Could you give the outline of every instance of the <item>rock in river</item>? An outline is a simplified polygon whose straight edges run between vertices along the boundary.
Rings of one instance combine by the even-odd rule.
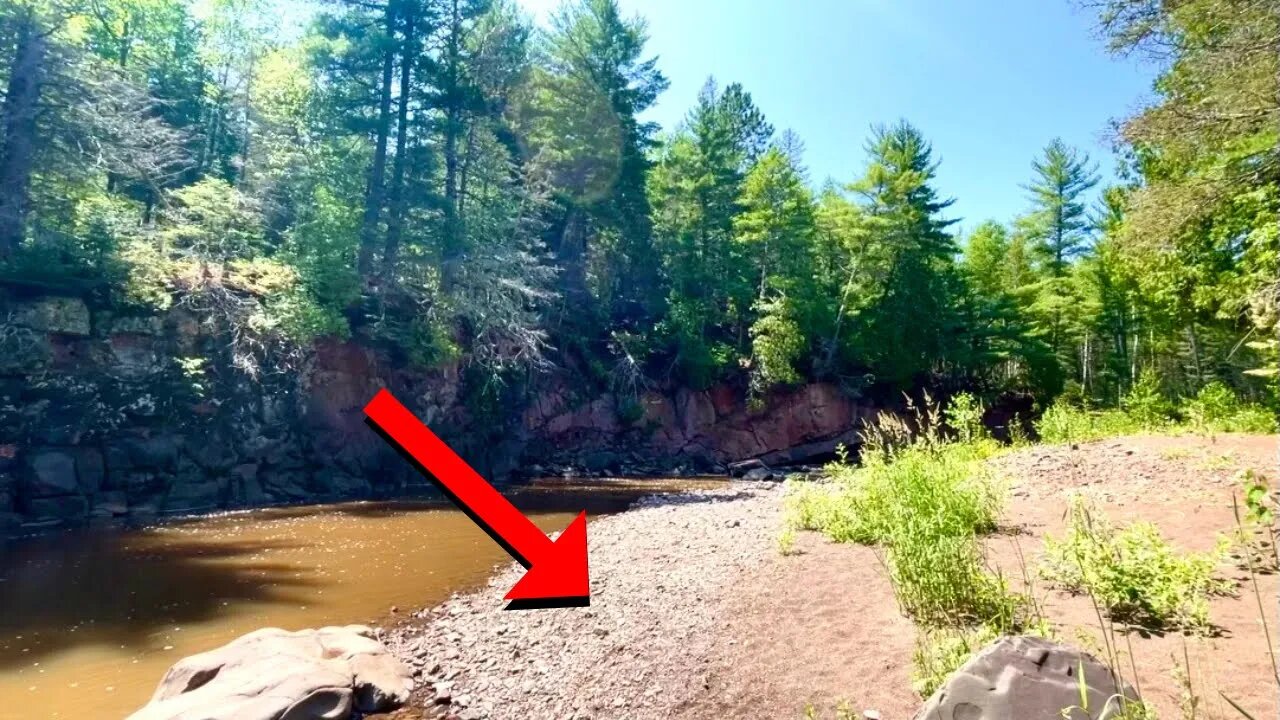
[[[222,647],[181,660],[166,673],[150,702],[127,720],[344,720],[356,713],[388,712],[406,703],[412,688],[411,671],[374,639],[372,630],[359,625],[292,632],[274,628],[262,629],[243,636]]]

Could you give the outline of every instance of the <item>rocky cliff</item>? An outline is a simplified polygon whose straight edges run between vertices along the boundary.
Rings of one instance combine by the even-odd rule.
[[[867,412],[827,384],[778,392],[749,408],[744,394],[724,385],[703,392],[657,389],[629,399],[582,389],[568,374],[542,376],[479,414],[467,401],[465,383],[457,366],[424,370],[390,360],[386,352],[354,342],[323,341],[270,366],[256,366],[237,354],[223,329],[191,309],[175,309],[160,315],[123,315],[78,297],[0,294],[0,535],[28,533],[50,528],[281,503],[391,496],[427,490],[428,486],[365,425],[362,409],[378,388],[387,387],[483,473],[495,479],[569,470],[582,474],[722,470],[728,462],[759,457],[774,465],[830,452]]]

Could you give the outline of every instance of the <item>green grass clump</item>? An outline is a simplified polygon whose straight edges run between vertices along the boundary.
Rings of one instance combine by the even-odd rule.
[[[918,635],[913,653],[912,688],[923,698],[928,698],[945,683],[948,677],[971,657],[977,651],[1000,636],[1001,632],[991,625],[984,624],[973,627],[927,629]]]
[[[1068,528],[1062,539],[1045,536],[1046,558],[1041,570],[1046,579],[1072,591],[1087,593],[1116,620],[1156,628],[1174,628],[1192,631],[1209,630],[1208,602],[1211,596],[1231,592],[1232,586],[1214,576],[1228,547],[1222,545],[1216,553],[1178,553],[1162,536],[1153,524],[1142,521],[1117,530],[1102,516],[1097,515],[1078,497],[1072,503]]]
[[[1034,425],[1037,433],[1044,443],[1085,442],[1106,437],[1122,435],[1140,432],[1147,428],[1122,410],[1115,409],[1101,410],[1089,410],[1059,403],[1050,407]]]
[[[868,451],[860,468],[836,462],[825,469],[832,482],[824,485],[804,485],[791,494],[792,509],[797,527],[823,532],[836,542],[883,544],[905,530],[916,530],[938,536],[970,536],[993,529],[1001,506],[1001,495],[989,471],[978,462],[993,451],[984,441],[982,446],[920,442],[885,455]]]
[[[943,442],[936,434],[931,433],[896,447],[876,440],[865,451],[861,468],[838,463],[827,468],[830,483],[795,488],[790,496],[792,522],[796,527],[822,532],[835,541],[879,546],[900,604],[905,612],[924,624],[970,624],[994,620],[1007,625],[1019,611],[1022,599],[1009,593],[1004,579],[985,570],[978,535],[994,530],[1002,502],[1002,493],[982,461],[999,447],[990,440],[976,439],[961,443]]]

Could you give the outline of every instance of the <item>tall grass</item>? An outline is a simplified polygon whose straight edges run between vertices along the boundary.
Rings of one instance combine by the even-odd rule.
[[[884,414],[864,434],[863,466],[836,463],[826,468],[830,483],[797,487],[789,497],[791,516],[796,527],[822,532],[835,541],[878,546],[902,610],[923,624],[936,626],[992,623],[1004,628],[1016,625],[1024,600],[1009,592],[1005,579],[986,570],[979,536],[994,529],[1002,504],[1002,490],[981,461],[993,454],[999,445],[983,436],[974,418],[980,417],[970,397],[947,417],[964,428],[956,430],[967,442],[947,442],[940,429],[943,414],[933,405],[918,412],[912,422]]]

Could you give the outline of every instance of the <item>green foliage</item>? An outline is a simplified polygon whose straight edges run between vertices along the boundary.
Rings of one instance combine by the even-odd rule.
[[[1046,558],[1041,571],[1045,578],[1069,590],[1088,594],[1116,620],[1159,628],[1169,627],[1202,633],[1210,628],[1208,603],[1211,596],[1231,592],[1232,585],[1215,577],[1215,572],[1222,559],[1226,546],[1213,553],[1180,553],[1167,543],[1153,524],[1141,522],[1117,529],[1080,498],[1075,498],[1071,506],[1068,527],[1063,538],[1045,537]]]
[[[1022,600],[1010,594],[1004,580],[985,571],[978,535],[993,530],[1001,504],[999,488],[981,461],[995,450],[989,440],[950,445],[927,435],[911,443],[885,452],[864,454],[862,468],[836,464],[827,467],[832,483],[799,487],[789,497],[789,514],[797,527],[820,531],[835,541],[878,545],[884,549],[886,564],[899,601],[905,611],[925,623],[993,622],[1012,627],[1023,609]]]
[[[985,410],[981,402],[970,393],[962,392],[952,397],[943,413],[948,427],[956,433],[958,442],[966,444],[983,439],[986,435],[986,430],[982,423]]]
[[[989,625],[984,624],[974,627],[927,629],[917,635],[912,661],[912,688],[923,698],[927,698],[946,682],[947,678],[970,658],[972,654],[997,638],[1001,632]]]
[[[1275,520],[1275,502],[1271,497],[1269,488],[1264,479],[1251,470],[1247,470],[1242,474],[1241,481],[1243,492],[1243,498],[1246,510],[1245,520],[1249,523],[1264,526],[1271,526]]]
[[[1193,428],[1200,432],[1232,432],[1266,434],[1277,432],[1277,421],[1275,412],[1263,406],[1242,403],[1232,390],[1222,383],[1215,381],[1204,386],[1195,397],[1185,403],[1184,411]]]
[[[1172,403],[1167,399],[1162,391],[1158,377],[1152,372],[1143,372],[1129,392],[1121,399],[1121,407],[1126,415],[1142,430],[1154,430],[1168,425],[1174,414]]]
[[[169,195],[170,204],[165,210],[158,237],[165,248],[189,252],[200,258],[216,260],[225,260],[254,254],[261,249],[263,243],[261,210],[257,200],[240,192],[229,183],[219,179],[207,178],[192,185],[176,190]]]
[[[0,280],[30,289],[65,291],[147,308],[200,307],[254,348],[295,349],[323,335],[370,338],[419,363],[474,363],[493,378],[554,363],[588,369],[593,381],[631,393],[650,384],[750,383],[753,404],[774,386],[828,380],[878,399],[923,389],[996,396],[1004,390],[1124,412],[1084,423],[1160,429],[1177,417],[1175,399],[1194,395],[1185,412],[1201,431],[1274,430],[1276,343],[1280,236],[1274,92],[1275,58],[1280,22],[1253,5],[1208,0],[1150,9],[1135,0],[1098,0],[1115,50],[1168,49],[1153,104],[1121,126],[1123,185],[1106,189],[1093,210],[1094,164],[1081,152],[1053,139],[1029,169],[1027,214],[978,224],[958,250],[949,200],[937,190],[938,161],[924,133],[905,120],[874,128],[865,145],[867,161],[821,189],[807,176],[800,139],[774,129],[742,84],[706,82],[683,122],[664,133],[641,118],[667,87],[640,17],[627,17],[616,0],[569,0],[538,31],[513,0],[398,0],[392,3],[235,1],[119,0],[63,5],[22,1],[0,10],[0,116],[34,120],[6,124],[0,146],[33,150],[0,157]],[[54,69],[34,88],[9,81],[35,74],[34,62]],[[279,30],[279,13],[303,20],[301,33]],[[1240,400],[1229,412],[1226,397],[1216,379]]]
[[[789,556],[795,554],[795,530],[790,525],[786,525],[779,533],[777,537],[777,544],[779,552],[784,556]]]
[[[1083,442],[1108,437],[1144,432],[1176,432],[1190,429],[1197,432],[1233,432],[1267,434],[1276,432],[1277,424],[1275,413],[1264,406],[1242,402],[1224,385],[1215,382],[1205,386],[1196,396],[1184,402],[1180,408],[1165,398],[1153,373],[1144,373],[1122,400],[1122,408],[1097,410],[1071,404],[1065,396],[1045,411],[1034,425],[1042,441],[1050,443]]]
[[[784,297],[760,302],[762,316],[751,326],[752,354],[754,361],[753,388],[761,392],[774,384],[793,384],[801,381],[802,377],[795,368],[807,345],[801,326],[788,314],[788,303]]]
[[[1143,428],[1125,412],[1118,410],[1105,410],[1099,411],[1082,409],[1065,403],[1056,403],[1045,411],[1039,420],[1034,423],[1036,431],[1042,441],[1049,443],[1075,443],[1138,432]]]

